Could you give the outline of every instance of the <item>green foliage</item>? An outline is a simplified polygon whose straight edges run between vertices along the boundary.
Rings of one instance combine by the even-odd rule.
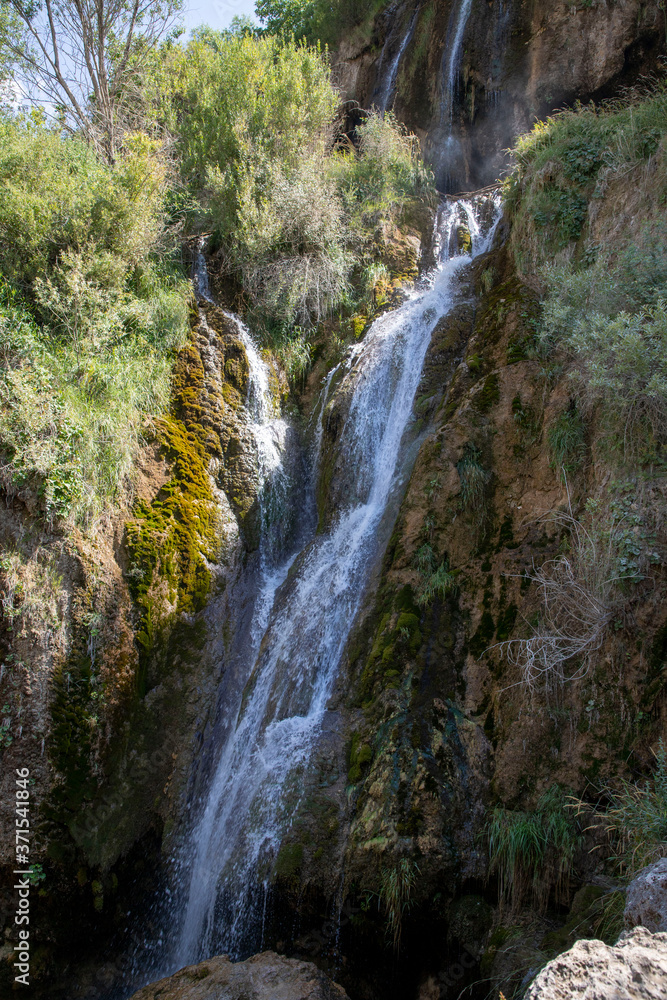
[[[418,140],[401,125],[392,113],[381,115],[371,111],[357,128],[358,152],[341,150],[331,159],[331,168],[336,179],[348,223],[356,240],[362,244],[374,238],[378,227],[384,222],[401,216],[415,200],[429,204],[433,203],[435,194],[433,173],[421,160]]]
[[[171,353],[182,341],[186,328],[189,284],[169,268],[163,213],[165,171],[150,141],[141,136],[128,137],[125,156],[113,167],[100,163],[88,147],[77,139],[65,139],[35,117],[0,119],[0,384],[0,446],[4,455],[2,482],[8,493],[36,497],[46,517],[90,522],[109,504],[118,503],[131,484],[133,461],[147,416],[163,411],[168,401]],[[164,262],[154,262],[158,249]]]
[[[385,909],[387,922],[387,934],[391,941],[395,951],[399,952],[402,933],[403,917],[410,909],[412,904],[412,895],[420,870],[417,863],[402,857],[394,868],[382,868],[379,900]]]
[[[477,530],[482,530],[488,517],[488,500],[487,493],[492,476],[491,472],[483,467],[480,461],[481,453],[474,445],[468,445],[457,465],[461,485],[460,494],[460,504],[462,509],[471,519]]]
[[[30,865],[30,871],[27,876],[32,886],[36,887],[46,879],[46,875],[41,864],[34,862]]]
[[[667,431],[667,311],[663,300],[640,307],[633,313],[623,311],[610,315],[595,309],[600,299],[584,306],[581,300],[585,290],[597,294],[598,269],[594,268],[582,274],[549,273],[549,289],[542,317],[540,335],[542,343],[567,355],[570,363],[570,376],[585,405],[590,408],[599,403],[624,452],[646,449],[648,441],[663,445]],[[561,449],[556,439],[579,439],[578,449],[582,447],[584,428],[576,412],[571,416],[563,416],[549,438],[554,452]],[[636,271],[632,292],[633,297],[639,284]],[[577,454],[573,453],[570,460],[577,461]]]
[[[153,102],[156,114],[176,135],[182,175],[195,186],[205,184],[207,171],[212,168],[221,171],[228,184],[229,206],[233,217],[235,197],[247,167],[263,167],[266,163],[279,162],[294,169],[303,151],[322,138],[329,127],[337,104],[337,96],[330,82],[326,64],[317,50],[295,42],[282,43],[273,38],[235,37],[203,28],[186,46],[172,45],[163,47],[148,82],[148,97]],[[220,218],[221,226],[230,219]]]
[[[568,472],[573,472],[580,468],[585,452],[585,426],[576,407],[571,406],[558,417],[548,429],[547,437],[552,456],[551,467]]]
[[[497,373],[491,373],[485,380],[481,391],[477,393],[474,399],[474,404],[477,410],[482,413],[488,413],[491,408],[498,402],[500,397],[499,380]]]
[[[127,153],[113,168],[101,163],[84,142],[76,138],[63,138],[59,130],[46,127],[38,113],[28,117],[0,116],[0,269],[7,279],[28,291],[36,276],[45,279],[64,251],[90,255],[96,251],[106,254],[106,269],[112,256],[116,270],[115,280],[144,264],[161,240],[163,229],[162,204],[165,181],[165,169],[156,155],[154,145],[143,135],[128,136]]]
[[[655,769],[653,774],[642,783],[634,783],[624,780],[616,788],[608,786],[603,790],[609,801],[607,808],[600,815],[601,825],[613,836],[617,852],[615,859],[622,873],[631,878],[636,872],[656,860],[667,855],[667,750],[661,738],[655,756]]]
[[[327,63],[318,49],[290,40],[247,35],[238,37],[205,29],[186,46],[164,46],[147,87],[158,120],[175,134],[183,177],[199,206],[188,224],[213,233],[212,248],[217,249],[225,272],[239,281],[249,298],[255,330],[263,328],[272,346],[278,346],[272,330],[296,324],[304,329],[350,303],[352,277],[374,262],[378,229],[388,221],[398,219],[408,207],[433,196],[433,178],[423,165],[416,140],[393,120],[371,114],[358,130],[358,150],[346,142],[331,148],[339,97],[331,82]],[[360,301],[368,298],[368,273],[354,276]],[[299,372],[306,352],[288,351]]]
[[[436,597],[443,601],[448,594],[455,594],[459,591],[456,579],[456,573],[450,570],[447,557],[436,566],[436,558],[432,548],[429,544],[425,544],[417,551],[416,558],[418,567],[422,576],[422,582],[417,593],[417,604],[422,607],[431,604]]]
[[[371,16],[384,5],[382,0],[337,0],[327,3],[323,0],[256,0],[255,5],[256,15],[266,27],[266,31],[272,34],[279,34],[288,37],[306,38],[310,43],[321,42],[335,48],[345,33]]]
[[[126,334],[100,351],[97,335],[102,333],[93,320],[95,335],[64,343],[36,324],[17,294],[0,278],[0,385],[3,399],[0,408],[0,441],[4,457],[2,480],[7,493],[37,498],[46,519],[65,518],[84,523],[98,515],[109,503],[117,503],[131,482],[134,457],[146,416],[164,409],[168,401],[170,363],[167,350],[174,342],[153,346],[147,334]],[[175,287],[175,310],[184,312],[184,290]],[[145,306],[159,308],[155,301]]]
[[[529,894],[533,905],[542,910],[546,909],[551,893],[555,890],[557,902],[566,900],[569,893],[569,880],[576,852],[582,840],[574,814],[567,809],[565,796],[559,786],[554,785],[541,796],[534,812],[518,812],[496,807],[490,817],[487,832],[490,861],[489,871],[498,875],[500,901],[516,912]]]
[[[667,134],[667,87],[662,81],[651,93],[634,95],[630,100],[566,111],[539,124],[516,144],[517,167],[505,186],[507,203],[514,216],[512,243],[519,268],[537,273],[547,289],[536,331],[535,353],[570,376],[579,400],[579,410],[563,415],[548,433],[554,464],[576,467],[582,455],[585,419],[596,409],[610,432],[609,442],[627,458],[654,463],[664,445],[667,431],[667,376],[665,348],[667,281],[667,223],[663,211],[664,186],[655,192],[654,207],[640,226],[632,225],[606,236],[600,246],[584,239],[589,206],[604,195],[609,184],[653,156],[658,167],[656,178],[664,174],[665,138]],[[553,264],[553,256],[567,247],[567,251]]]
[[[521,267],[533,270],[582,234],[586,223],[589,199],[597,193],[597,185],[611,173],[626,170],[656,154],[667,129],[667,86],[661,82],[650,95],[639,95],[628,101],[609,102],[601,108],[593,105],[567,110],[536,124],[531,132],[518,138],[514,150],[516,167],[505,184],[506,204],[515,217],[512,237],[516,256]]]

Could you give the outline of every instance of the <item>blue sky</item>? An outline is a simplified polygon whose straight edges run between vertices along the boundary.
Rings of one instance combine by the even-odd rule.
[[[235,15],[246,15],[254,17],[254,0],[186,0],[184,15],[184,21],[187,28],[192,28],[202,24],[207,24],[214,28],[219,29],[227,27]]]

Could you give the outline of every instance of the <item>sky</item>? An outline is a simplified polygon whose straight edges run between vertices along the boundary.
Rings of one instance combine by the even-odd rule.
[[[248,15],[254,19],[254,0],[186,0],[184,16],[185,26],[190,29],[202,24],[206,24],[216,29],[222,29],[228,27],[234,16]]]

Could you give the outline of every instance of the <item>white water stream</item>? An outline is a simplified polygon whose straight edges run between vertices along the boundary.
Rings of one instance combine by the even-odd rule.
[[[420,8],[418,4],[410,19],[406,30],[393,57],[385,69],[385,55],[391,40],[391,32],[387,38],[380,59],[378,67],[378,78],[379,82],[376,88],[377,97],[372,101],[383,114],[389,107],[394,94],[400,63],[404,53],[414,34]]]
[[[449,115],[450,133],[453,114],[453,105],[456,92],[457,79],[461,60],[463,35],[471,12],[472,0],[460,0],[460,4],[455,22],[452,31],[448,32],[449,43],[445,50],[443,57],[443,77],[441,115]]]
[[[412,418],[413,403],[433,329],[453,306],[458,289],[457,274],[472,259],[466,255],[449,256],[453,232],[467,218],[475,256],[488,249],[495,226],[487,212],[485,225],[473,201],[443,203],[436,222],[440,261],[429,281],[399,308],[380,317],[350,354],[338,390],[349,390],[352,398],[338,448],[354,478],[353,501],[333,518],[331,525],[282,566],[266,567],[252,627],[256,657],[234,721],[226,729],[204,805],[183,846],[178,866],[183,908],[173,918],[181,923],[168,971],[216,953],[241,954],[251,928],[263,919],[271,866],[299,802],[304,774],[320,731],[345,646],[378,555],[378,528],[397,480],[404,434]],[[272,411],[266,366],[245,327],[233,317],[247,351],[251,372],[248,405],[260,459],[260,473],[275,482],[281,459],[281,422]],[[330,372],[318,410],[317,452],[321,441],[324,413],[334,374]],[[201,297],[209,297],[205,271],[198,267],[197,288]]]

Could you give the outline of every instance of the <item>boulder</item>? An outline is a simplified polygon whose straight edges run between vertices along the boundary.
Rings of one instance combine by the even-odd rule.
[[[333,982],[313,964],[283,957],[268,950],[240,963],[233,963],[225,956],[215,957],[202,963],[184,968],[172,976],[144,987],[132,996],[131,1000],[349,1000],[343,988]]]
[[[664,1000],[667,995],[667,933],[653,934],[643,927],[637,927],[623,935],[616,945],[611,947],[598,940],[580,940],[570,949],[547,964],[530,986],[524,1000]]]
[[[642,926],[653,932],[667,932],[667,858],[663,858],[640,871],[628,887],[624,915],[625,929],[629,930],[637,926]]]

